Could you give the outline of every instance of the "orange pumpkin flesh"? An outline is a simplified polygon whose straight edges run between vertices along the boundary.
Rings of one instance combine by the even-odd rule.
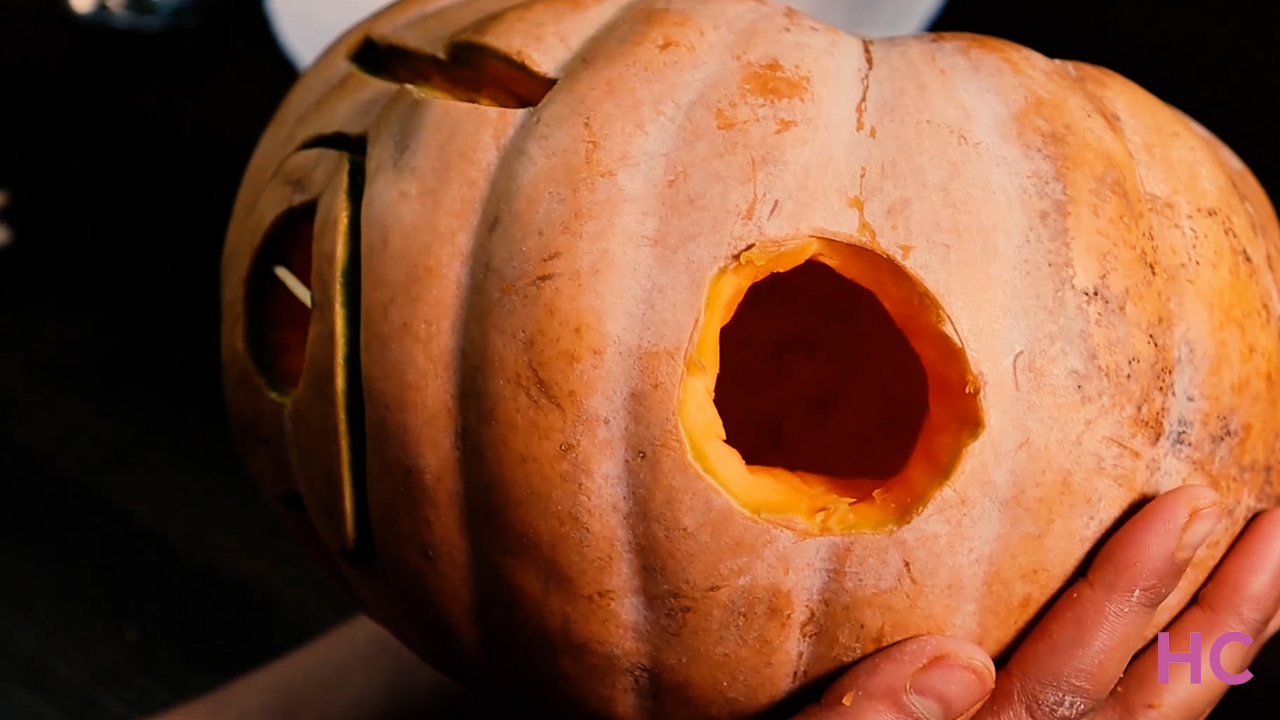
[[[223,259],[223,358],[229,410],[246,463],[292,525],[365,609],[440,671],[479,688],[580,718],[705,720],[751,717],[884,645],[921,633],[956,634],[1001,654],[1077,570],[1099,538],[1136,503],[1185,482],[1210,484],[1229,502],[1230,518],[1203,549],[1151,628],[1152,634],[1187,602],[1252,513],[1278,502],[1272,466],[1280,420],[1268,399],[1280,394],[1280,224],[1256,179],[1214,136],[1119,76],[987,38],[945,34],[867,41],[835,32],[787,8],[751,0],[406,0],[358,26],[298,81],[265,134],[242,183]]]
[[[749,513],[798,530],[824,534],[886,530],[910,519],[948,478],[964,449],[982,430],[977,382],[957,341],[948,334],[946,315],[924,289],[899,266],[873,251],[816,238],[777,252],[754,247],[712,281],[701,328],[682,383],[681,421],[694,461]]]

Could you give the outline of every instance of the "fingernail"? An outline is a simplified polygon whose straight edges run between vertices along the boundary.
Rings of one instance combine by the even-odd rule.
[[[1192,513],[1185,523],[1175,552],[1176,558],[1179,562],[1188,562],[1208,539],[1222,520],[1223,512],[1221,505],[1216,502],[1214,504],[1201,508]]]
[[[955,720],[962,717],[986,699],[994,686],[994,675],[989,667],[974,660],[955,656],[943,656],[930,661],[913,675],[907,683],[908,700],[922,718],[929,720]]]

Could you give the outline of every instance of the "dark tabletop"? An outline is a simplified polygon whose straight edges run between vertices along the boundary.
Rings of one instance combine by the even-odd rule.
[[[53,0],[0,0],[0,186],[13,194],[4,219],[14,228],[14,243],[0,250],[0,561],[0,720],[136,717],[212,687],[283,652],[352,613],[352,608],[286,537],[232,453],[221,396],[217,323],[219,254],[233,195],[254,141],[296,75],[274,42],[257,1],[228,0],[202,26],[161,35],[138,36],[79,25]],[[1275,197],[1280,197],[1280,156],[1271,96],[1280,89],[1280,12],[1271,0],[1233,2],[953,0],[935,26],[1004,36],[1053,56],[1091,61],[1118,70],[1198,119],[1234,147]],[[1215,718],[1275,717],[1280,703],[1280,648],[1273,648],[1253,666],[1256,679],[1233,690]]]

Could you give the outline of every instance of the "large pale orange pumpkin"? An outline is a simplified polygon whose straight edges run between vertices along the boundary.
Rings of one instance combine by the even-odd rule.
[[[251,469],[368,612],[450,676],[576,715],[616,719],[745,718],[885,644],[922,633],[952,633],[1001,653],[1068,580],[1100,537],[1137,502],[1183,483],[1208,483],[1228,498],[1231,515],[1157,619],[1162,624],[1184,605],[1252,513],[1278,500],[1272,465],[1280,435],[1280,230],[1268,199],[1242,162],[1203,128],[1116,74],[974,35],[935,35],[868,41],[829,29],[783,6],[751,0],[408,0],[355,28],[297,83],[264,136],[244,179],[225,248],[223,354],[231,415]]]

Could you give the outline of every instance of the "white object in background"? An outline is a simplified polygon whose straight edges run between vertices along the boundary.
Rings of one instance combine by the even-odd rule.
[[[265,10],[281,47],[299,69],[307,68],[328,46],[348,29],[366,17],[391,4],[393,0],[264,0]],[[947,0],[790,0],[789,4],[823,22],[847,32],[874,37],[909,34],[923,31],[929,24]]]
[[[281,47],[299,70],[304,69],[314,62],[324,50],[350,28],[365,18],[391,4],[395,0],[264,0],[264,8]]]
[[[855,34],[871,37],[882,37],[913,34],[926,30],[947,0],[783,0],[788,4],[830,26]]]

